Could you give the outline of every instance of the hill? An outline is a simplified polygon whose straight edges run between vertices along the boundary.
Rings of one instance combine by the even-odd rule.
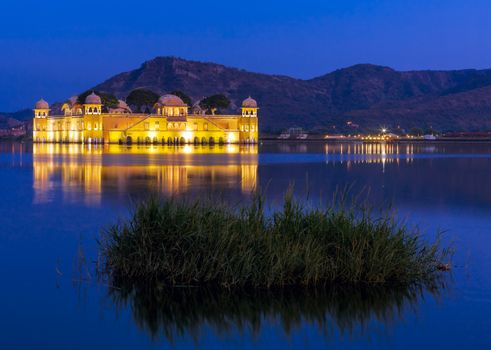
[[[231,109],[237,110],[242,100],[251,94],[258,102],[260,107],[260,122],[262,131],[278,131],[291,126],[300,126],[311,130],[328,131],[346,131],[355,126],[362,131],[378,130],[382,125],[392,130],[399,128],[408,130],[413,127],[428,128],[444,131],[458,131],[491,130],[491,70],[419,71],[397,71],[388,67],[362,64],[338,70],[319,77],[307,80],[297,79],[287,76],[260,74],[212,63],[195,62],[173,57],[158,57],[144,63],[137,69],[119,74],[94,87],[94,90],[109,92],[123,99],[134,89],[146,88],[161,94],[176,90],[183,91],[196,101],[206,96],[218,93],[225,93],[232,101]],[[350,127],[346,126],[348,121],[352,122]]]
[[[17,112],[10,113],[6,112],[0,112],[0,129],[7,129],[21,125],[24,121],[30,123],[32,118],[33,114],[32,110],[28,109],[24,109]]]
[[[365,64],[356,65],[309,80],[294,79],[286,76],[259,74],[212,63],[195,62],[173,57],[158,57],[144,63],[140,68],[114,76],[94,88],[113,93],[122,99],[134,88],[147,88],[159,93],[181,89],[195,100],[214,93],[225,93],[233,102],[232,108],[240,107],[240,101],[250,95],[257,99],[261,108],[261,125],[264,130],[277,130],[296,125],[310,129],[327,130],[346,130],[348,120],[363,130],[376,129],[383,125],[393,129],[398,127],[408,129],[412,127],[433,128],[439,130],[491,130],[491,70],[425,71],[400,72],[387,67]]]

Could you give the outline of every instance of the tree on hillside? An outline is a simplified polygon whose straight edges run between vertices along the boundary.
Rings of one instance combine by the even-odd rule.
[[[440,134],[440,132],[436,130],[431,126],[430,126],[426,128],[424,133],[426,134],[424,135],[433,135],[435,136]]]
[[[92,90],[88,90],[83,93],[79,95],[78,96],[78,102],[84,105],[86,97],[94,92],[97,95],[101,98],[102,106],[102,111],[104,112],[108,112],[110,108],[116,108],[118,105],[118,101],[117,97],[112,94],[104,92],[96,91]]]
[[[418,127],[414,127],[409,130],[409,135],[416,136],[422,136],[423,134],[423,129],[422,129]]]
[[[172,91],[171,94],[180,97],[183,101],[185,103],[190,107],[192,106],[192,100],[188,95],[183,92],[179,90],[174,90],[176,91]]]
[[[145,112],[153,107],[153,105],[159,100],[159,95],[153,91],[148,89],[141,88],[137,89],[131,91],[127,97],[126,101],[129,106],[133,107],[136,112]]]
[[[200,105],[201,108],[205,109],[207,114],[220,114],[220,109],[225,109],[229,107],[231,102],[230,101],[225,95],[221,94],[216,94],[205,98],[201,100]]]

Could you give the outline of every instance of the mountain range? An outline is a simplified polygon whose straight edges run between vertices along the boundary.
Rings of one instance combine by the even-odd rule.
[[[257,100],[260,108],[260,123],[262,131],[279,131],[288,127],[298,126],[311,130],[326,132],[345,132],[353,128],[363,131],[373,131],[385,127],[390,130],[418,128],[442,131],[466,131],[491,130],[491,69],[481,70],[470,69],[464,70],[440,71],[423,70],[419,71],[397,71],[388,67],[366,64],[361,64],[342,69],[311,79],[298,79],[286,76],[255,73],[218,64],[192,61],[174,57],[158,57],[144,63],[137,69],[119,74],[93,87],[94,90],[109,92],[123,99],[134,89],[145,88],[161,94],[171,91],[180,90],[196,101],[205,96],[220,93],[227,95],[231,101],[231,111],[240,108],[241,101],[250,95]]]
[[[30,122],[33,116],[33,113],[31,109],[24,109],[17,112],[9,113],[4,113],[0,112],[0,129],[7,129],[21,125],[25,121]]]

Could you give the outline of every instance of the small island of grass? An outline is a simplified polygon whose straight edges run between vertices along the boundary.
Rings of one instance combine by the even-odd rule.
[[[108,276],[113,285],[156,285],[164,287],[189,286],[203,286],[215,288],[248,288],[271,289],[290,287],[321,287],[331,285],[357,285],[361,286],[426,284],[439,278],[443,261],[449,257],[448,250],[441,247],[439,242],[429,243],[422,238],[418,231],[397,223],[391,215],[385,215],[375,218],[368,209],[342,205],[338,202],[323,208],[307,208],[289,194],[285,198],[282,209],[266,213],[261,197],[255,195],[250,203],[244,207],[236,208],[212,201],[189,201],[172,198],[152,198],[139,203],[129,219],[118,223],[104,231],[100,242],[103,273]]]

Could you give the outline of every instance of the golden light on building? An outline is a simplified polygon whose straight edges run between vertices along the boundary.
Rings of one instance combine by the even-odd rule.
[[[155,105],[152,114],[134,113],[124,101],[119,101],[118,107],[110,109],[105,113],[101,98],[93,92],[85,98],[84,103],[80,103],[77,97],[73,97],[62,105],[62,115],[50,115],[51,110],[48,103],[42,99],[36,103],[34,110],[33,131],[33,141],[39,143],[77,143],[98,144],[102,143],[123,144],[195,144],[258,143],[258,109],[257,102],[250,97],[242,102],[241,115],[208,115],[201,113],[189,114],[189,107],[177,96],[168,94],[161,97]]]

